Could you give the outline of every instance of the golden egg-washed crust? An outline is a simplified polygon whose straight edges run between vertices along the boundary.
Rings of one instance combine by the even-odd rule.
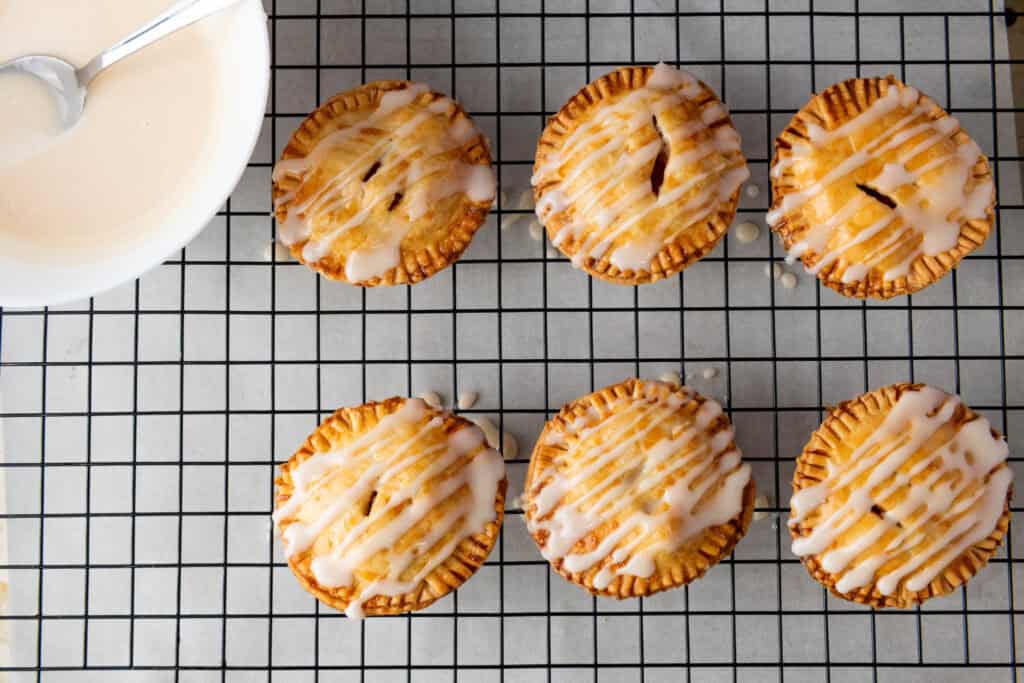
[[[432,204],[432,210],[416,221],[401,243],[399,265],[380,276],[352,283],[365,287],[416,283],[435,274],[457,260],[470,244],[476,232],[485,221],[492,202],[474,202],[461,193]],[[374,112],[385,93],[405,89],[413,85],[406,81],[374,81],[335,95],[308,116],[292,135],[281,156],[281,161],[307,157],[325,135],[358,122]],[[345,268],[347,256],[381,228],[376,215],[362,225],[348,231],[334,242],[327,257],[308,263],[303,257],[304,239],[290,246],[291,256],[332,280],[348,281]],[[463,145],[455,157],[465,164],[491,166],[491,159],[487,139],[481,133]],[[279,222],[284,222],[292,202],[280,200],[299,187],[300,179],[292,174],[273,183],[275,214]],[[411,118],[415,112],[445,96],[432,90],[418,96],[406,112],[395,112],[403,121]],[[316,227],[312,236],[325,233],[343,223],[356,212],[350,211],[332,213],[331,219]],[[471,123],[471,118],[456,101],[446,116],[449,126],[463,119]],[[314,192],[331,178],[323,176],[303,190],[303,196]],[[390,144],[400,148],[404,140],[395,138]],[[356,151],[345,152],[342,145],[337,154],[352,156]],[[377,130],[378,135],[390,135],[393,131]],[[389,169],[383,168],[376,173],[386,173]]]
[[[740,193],[738,187],[725,202],[721,202],[712,214],[679,230],[675,238],[663,246],[653,258],[647,270],[621,270],[605,255],[598,259],[588,257],[579,265],[585,272],[607,281],[626,285],[649,283],[672,276],[708,254],[726,233],[735,215]],[[565,103],[558,113],[550,119],[538,142],[535,159],[535,172],[556,155],[565,140],[584,122],[602,107],[613,104],[629,92],[643,88],[654,72],[653,67],[625,67],[602,76],[584,87]],[[691,100],[686,98],[668,116],[681,120],[697,120],[706,109],[721,104],[713,89],[698,80],[699,95]],[[573,206],[566,211],[555,213],[545,219],[545,229],[552,239],[573,220]],[[589,234],[589,230],[562,242],[557,247],[571,259],[577,254]],[[546,182],[533,188],[538,207],[545,193],[558,186],[559,182]],[[731,119],[724,111],[709,126],[709,131],[722,127],[734,128]],[[746,163],[740,151],[728,154],[729,161]],[[660,134],[652,128],[633,134],[653,136]],[[622,178],[623,187],[635,179]],[[676,202],[667,212],[680,206],[685,202]],[[687,219],[686,214],[679,210],[679,220]],[[648,173],[639,182],[650,182]],[[683,145],[683,137],[672,141]]]
[[[807,187],[830,169],[824,168],[813,176],[796,173],[791,165],[776,173],[777,168],[792,159],[794,146],[807,144],[809,125],[830,131],[857,117],[892,88],[904,91],[908,86],[890,75],[885,77],[853,78],[835,84],[813,97],[793,118],[775,141],[775,154],[772,164],[772,210],[780,210],[785,196]],[[958,241],[953,248],[933,256],[921,254],[910,265],[908,274],[887,280],[883,276],[885,268],[873,267],[865,278],[843,283],[842,277],[849,264],[858,263],[858,258],[872,241],[851,248],[838,260],[822,268],[817,275],[825,285],[843,295],[858,298],[886,299],[919,291],[948,273],[965,256],[981,245],[987,238],[993,225],[995,193],[983,219],[961,219]],[[814,216],[809,202],[797,210],[788,213],[772,228],[782,239],[786,249],[792,249],[823,216]],[[824,213],[825,217],[832,217],[856,189],[851,175],[841,182],[830,184],[829,200],[832,210]],[[948,113],[923,93],[915,102],[926,109],[926,119],[934,121],[948,117]],[[991,170],[985,155],[980,155],[969,177],[973,184],[992,180]],[[958,125],[949,136],[949,146],[969,144],[972,140]],[[805,266],[812,269],[823,256],[811,249],[800,256]],[[902,151],[919,142],[919,136],[914,136],[895,151]],[[886,237],[890,230],[884,230],[880,236]],[[823,206],[820,198],[814,206]],[[846,144],[844,137],[837,142]]]
[[[569,571],[561,558],[551,562],[553,568],[566,579],[584,588],[592,594],[622,599],[645,596],[690,583],[703,575],[713,566],[730,554],[749,526],[754,508],[755,485],[752,476],[743,489],[741,512],[725,524],[708,527],[673,551],[660,551],[655,560],[655,572],[647,578],[626,574],[616,575],[605,588],[595,587],[594,579],[603,567],[618,566],[610,554],[588,569],[578,572]],[[596,411],[602,421],[610,415],[613,405],[624,400],[650,400],[650,391],[661,401],[673,393],[683,401],[676,412],[689,421],[707,399],[698,394],[687,395],[678,385],[630,378],[621,383],[606,387],[567,404],[545,426],[533,451],[527,473],[523,507],[528,523],[537,520],[537,505],[533,500],[550,482],[543,478],[543,472],[554,465],[555,458],[567,452],[563,443],[573,443],[577,431],[573,424]],[[572,548],[576,551],[593,550],[618,524],[619,514],[580,539]],[[723,413],[709,426],[706,438],[731,426],[728,417]],[[544,528],[530,532],[536,543],[543,549],[547,541],[548,533]],[[736,448],[735,443],[730,441],[726,451]],[[587,422],[588,428],[599,423]]]
[[[501,479],[494,504],[496,519],[486,525],[484,531],[463,539],[449,557],[424,578],[414,590],[398,596],[374,595],[362,605],[366,615],[399,614],[423,609],[458,587],[473,575],[484,562],[496,542],[503,520],[507,479]],[[393,397],[380,402],[371,402],[357,407],[341,408],[323,422],[288,461],[282,465],[276,478],[275,509],[284,504],[293,493],[292,471],[315,453],[328,451],[341,440],[357,436],[370,430],[382,419],[400,409],[408,399]],[[357,590],[355,586],[326,587],[317,582],[310,567],[313,556],[313,547],[289,559],[289,567],[305,589],[323,603],[342,611],[348,607]],[[425,420],[443,415],[443,428],[448,434],[473,425],[463,418],[428,407]]]
[[[852,451],[878,426],[904,393],[921,389],[923,384],[898,383],[875,390],[835,406],[804,448],[797,460],[793,481],[794,492],[820,483],[826,475],[829,460]],[[812,576],[837,597],[877,608],[907,608],[933,597],[948,594],[966,582],[983,567],[996,552],[1007,532],[1010,519],[1011,486],[1006,499],[1003,512],[996,527],[986,538],[970,547],[955,559],[921,591],[910,591],[902,581],[893,595],[883,595],[873,583],[847,593],[842,593],[835,588],[839,577],[823,569],[818,555],[803,556],[802,562]],[[976,419],[977,414],[962,403],[950,421],[959,426]],[[790,528],[793,539],[809,536],[815,527],[805,520]],[[993,430],[993,435],[998,438],[998,433]]]

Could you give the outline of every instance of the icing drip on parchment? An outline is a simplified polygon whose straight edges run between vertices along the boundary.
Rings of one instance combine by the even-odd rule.
[[[718,102],[695,108],[702,89],[694,76],[659,62],[643,87],[625,94],[612,104],[598,106],[550,152],[544,162],[536,167],[531,182],[542,193],[535,210],[542,224],[548,224],[555,215],[571,211],[551,240],[557,246],[571,239],[583,239],[571,261],[579,268],[590,259],[606,258],[622,271],[647,271],[657,253],[685,231],[715,213],[750,175],[740,152],[740,139],[732,125],[717,125],[728,116],[725,106]],[[662,186],[655,192],[651,179],[658,158],[667,159]],[[680,106],[694,107],[699,118],[680,122]]]
[[[410,84],[403,89],[389,91],[380,96],[376,109],[359,120],[324,135],[305,157],[280,160],[274,168],[273,179],[276,184],[290,177],[299,185],[275,199],[281,241],[289,246],[305,241],[302,250],[303,260],[314,263],[328,256],[336,239],[357,228],[366,227],[371,237],[347,256],[345,278],[354,283],[382,276],[399,264],[401,244],[416,222],[425,217],[439,203],[458,194],[473,202],[489,202],[495,197],[495,176],[489,165],[468,163],[460,158],[460,149],[482,134],[467,116],[450,119],[456,103],[444,96],[431,100],[421,97],[431,91],[425,84]]]
[[[957,428],[952,419],[961,403],[959,398],[930,386],[904,392],[882,422],[847,458],[827,460],[827,476],[820,482],[798,491],[792,496],[790,526],[795,527],[815,516],[811,533],[794,539],[792,550],[798,556],[817,555],[824,570],[839,576],[835,588],[843,594],[868,585],[873,581],[882,595],[893,595],[902,584],[910,591],[921,591],[963,552],[989,535],[994,530],[1003,511],[1013,472],[1004,464],[1009,451],[1006,442],[993,436],[989,422],[980,416]]]
[[[294,490],[272,515],[283,539],[286,557],[290,559],[312,549],[311,570],[316,581],[326,587],[352,586],[355,590],[345,614],[361,619],[365,602],[376,595],[397,596],[411,591],[454,552],[461,541],[480,532],[496,519],[495,498],[505,472],[502,457],[486,446],[480,429],[468,425],[446,435],[443,416],[429,417],[428,407],[420,399],[408,399],[397,411],[381,419],[371,430],[328,452],[317,452],[290,471]]]
[[[744,488],[750,480],[750,469],[734,445],[732,428],[709,429],[722,413],[721,405],[709,398],[693,413],[679,410],[692,398],[691,390],[647,381],[638,397],[616,399],[601,415],[593,406],[567,426],[566,433],[551,431],[545,444],[559,450],[551,465],[534,477],[535,488],[527,494],[534,508],[528,522],[531,533],[548,532],[541,552],[548,561],[562,560],[566,570],[576,573],[603,564],[594,578],[594,587],[601,591],[620,574],[648,578],[656,571],[655,558],[661,553],[674,551],[709,527],[724,524],[741,513]],[[617,523],[594,548],[583,551],[575,545],[614,519]]]
[[[915,88],[890,86],[885,95],[874,101],[865,111],[831,131],[808,123],[807,141],[793,145],[788,156],[780,156],[771,173],[776,181],[790,171],[799,177],[813,170],[822,176],[804,188],[783,195],[780,205],[767,214],[767,223],[776,228],[789,215],[807,208],[806,214],[821,216],[820,222],[812,223],[789,249],[790,262],[811,251],[818,257],[808,271],[816,274],[848,255],[850,260],[839,277],[844,284],[860,281],[877,267],[886,282],[906,275],[920,256],[936,256],[957,246],[961,220],[984,219],[994,191],[991,178],[968,184],[974,167],[983,154],[974,141],[955,142],[951,138],[959,129],[959,121],[947,115],[935,119],[932,107]],[[838,207],[824,203],[826,194],[847,188],[848,199]],[[889,206],[862,190],[865,186],[888,199],[894,206]],[[858,215],[871,215],[869,222],[857,221]]]

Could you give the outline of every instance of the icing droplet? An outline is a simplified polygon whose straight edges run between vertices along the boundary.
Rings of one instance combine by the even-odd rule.
[[[752,199],[757,198],[760,194],[760,187],[755,183],[748,183],[745,188],[745,192],[747,196]]]
[[[665,373],[661,375],[659,379],[664,382],[677,386],[681,386],[682,382],[681,378],[678,372],[671,371]]]
[[[494,449],[501,450],[505,459],[514,459],[518,454],[518,443],[514,436],[507,431],[501,432],[490,419],[484,416],[466,416],[467,419],[477,425],[482,431],[489,446]]]
[[[266,261],[274,261],[279,262],[291,260],[291,253],[287,246],[276,240],[270,240],[264,249],[262,258]]]
[[[533,210],[534,208],[533,190],[527,189],[520,193],[517,203],[516,208],[520,210]]]
[[[694,87],[693,77],[688,73],[682,70],[674,68],[663,62],[659,62],[654,68],[652,74],[646,82],[647,87],[655,89],[673,89],[679,87]]]
[[[478,426],[482,431],[488,444],[492,448],[497,449],[501,447],[501,437],[498,429],[490,419],[481,415],[465,418]]]
[[[766,494],[759,494],[755,499],[755,509],[752,516],[753,521],[759,521],[768,517],[772,514],[762,508],[771,507],[771,501]]]
[[[778,278],[782,286],[787,289],[792,289],[796,287],[798,282],[797,277],[793,273],[789,272],[785,272]]]
[[[719,371],[716,367],[710,366],[703,370],[702,374],[703,378],[708,380],[716,378],[719,374]]]
[[[518,441],[510,432],[505,431],[502,436],[502,447],[501,449],[503,457],[507,460],[513,460],[517,458],[518,454]]]
[[[515,225],[523,216],[520,214],[503,214],[501,222],[501,230],[506,231]]]
[[[532,220],[529,226],[529,233],[531,238],[535,241],[541,241],[543,238],[543,227],[536,220]]]
[[[417,394],[417,397],[424,401],[429,407],[439,410],[443,408],[443,400],[441,396],[438,392],[430,391]]]
[[[458,409],[463,410],[467,410],[473,407],[477,402],[479,396],[477,392],[471,391],[464,391],[459,394],[457,404]]]
[[[750,243],[756,241],[760,234],[760,228],[755,224],[751,222],[744,222],[737,225],[735,233],[738,241],[741,243]]]

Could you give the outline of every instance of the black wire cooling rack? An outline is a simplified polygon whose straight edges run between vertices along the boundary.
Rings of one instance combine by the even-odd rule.
[[[201,237],[146,277],[95,299],[48,310],[0,310],[1,423],[6,441],[8,608],[3,618],[11,656],[0,667],[13,680],[538,681],[1017,680],[1017,619],[1015,534],[987,569],[962,590],[916,610],[877,612],[827,596],[790,553],[785,518],[793,460],[827,405],[899,379],[927,381],[960,393],[1018,445],[1024,401],[1024,244],[1010,69],[1006,26],[1013,17],[998,2],[577,0],[266,0],[273,50],[273,81],[263,138],[237,192]],[[291,578],[269,526],[274,468],[338,405],[430,389],[452,399],[464,388],[481,392],[477,409],[520,438],[522,455],[508,460],[511,488],[503,537],[484,567],[462,589],[422,613],[354,622],[314,603]],[[675,370],[727,405],[760,490],[759,517],[732,557],[690,587],[645,599],[619,602],[591,598],[552,575],[526,536],[518,501],[530,447],[544,419],[567,399],[626,377]],[[1000,192],[996,232],[956,273],[922,293],[880,305],[844,300],[804,275],[791,291],[763,273],[783,255],[763,225],[772,139],[810,93],[848,76],[886,73],[916,84],[953,112],[990,155]],[[548,116],[577,88],[618,65],[661,61],[688,68],[714,87],[731,107],[760,195],[744,194],[738,219],[761,223],[762,235],[753,245],[727,240],[711,255],[668,282],[636,288],[614,287],[587,278],[527,234],[531,212],[515,199],[528,184],[534,142]],[[302,116],[339,89],[384,76],[424,80],[459,99],[489,134],[504,196],[469,252],[457,265],[416,286],[366,291],[324,281],[270,249],[269,178],[273,160]]]

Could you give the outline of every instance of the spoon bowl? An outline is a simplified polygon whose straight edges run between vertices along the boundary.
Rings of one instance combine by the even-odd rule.
[[[13,59],[0,76],[0,102],[12,104],[0,119],[14,125],[0,136],[0,179],[19,181],[0,190],[0,307],[36,307],[80,301],[140,276],[180,250],[206,227],[231,220],[217,216],[243,175],[264,129],[270,73],[268,23],[262,0],[241,0],[186,32],[104,73],[89,85],[82,119],[61,134],[63,123],[49,91],[62,97],[52,61],[42,73],[36,60],[22,60],[21,55],[57,55],[78,66],[111,43],[111,36],[124,35],[175,2],[171,0],[145,0],[145,9],[126,10],[124,17],[101,17],[95,33],[106,32],[107,38],[84,36],[64,48],[60,36],[76,31],[74,22],[88,17],[94,2],[66,3],[74,20],[54,32],[33,27],[33,0],[14,1],[13,24],[0,23],[0,37],[26,33],[11,44],[0,38],[0,63]],[[135,0],[104,0],[95,7],[132,7]],[[177,139],[186,150],[164,155]],[[7,2],[0,0],[1,14],[7,19]],[[179,68],[174,61],[178,55],[188,58]],[[48,18],[57,14],[51,5],[44,14]],[[24,196],[13,188],[32,187]],[[196,75],[195,81],[181,78],[183,73]]]
[[[124,39],[95,57],[79,70],[63,59],[45,55],[28,55],[0,64],[0,77],[6,72],[17,72],[34,76],[44,83],[56,100],[61,121],[65,129],[73,127],[83,115],[88,86],[102,71],[124,58],[157,41],[206,17],[221,11],[234,4],[240,0],[181,0]]]
[[[59,58],[45,55],[30,55],[15,59],[0,65],[0,77],[6,72],[27,74],[41,80],[55,98],[63,128],[70,128],[81,118],[85,104],[87,89],[81,85],[77,71],[74,66]]]

